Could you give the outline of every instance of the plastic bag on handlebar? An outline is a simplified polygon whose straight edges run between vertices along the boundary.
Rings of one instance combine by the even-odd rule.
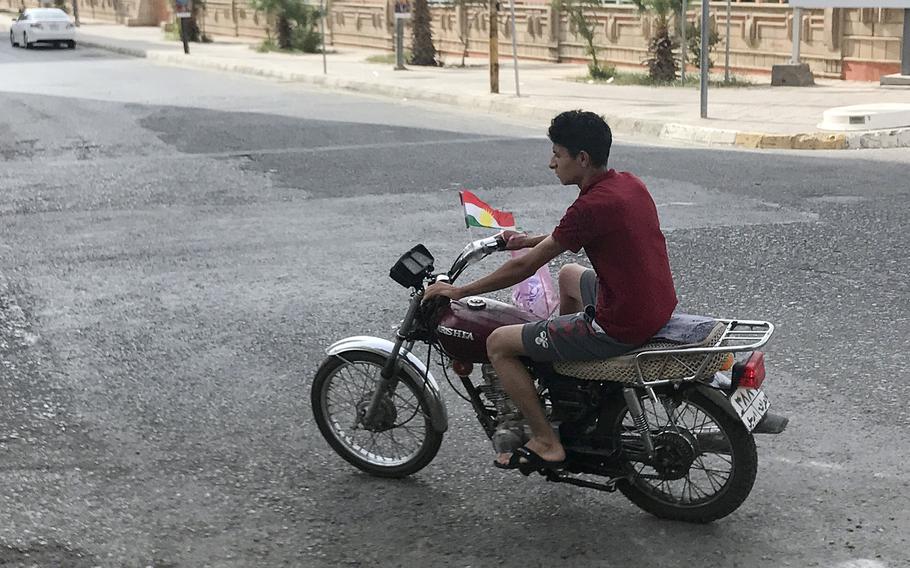
[[[551,277],[548,265],[544,263],[534,275],[514,286],[512,293],[512,304],[542,319],[547,319],[559,309],[559,297]],[[529,249],[511,250],[512,257],[517,258],[527,253]]]

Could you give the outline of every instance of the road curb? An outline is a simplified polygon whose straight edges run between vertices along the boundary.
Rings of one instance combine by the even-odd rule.
[[[524,118],[550,119],[559,108],[528,104],[513,98],[442,93],[358,80],[273,69],[197,56],[126,47],[90,37],[79,41],[81,45],[178,66],[215,70],[290,81],[358,93],[424,101]],[[655,120],[615,116],[605,116],[614,132],[626,135],[642,136],[675,142],[691,142],[705,145],[738,147],[752,149],[799,150],[829,150],[910,147],[910,127],[885,130],[848,133],[831,133],[819,132],[792,134],[777,134],[723,129]]]
[[[736,146],[748,148],[773,149],[826,149],[831,150],[844,149],[848,147],[845,134],[833,134],[819,133],[788,135],[741,132],[737,132],[735,142]]]
[[[148,51],[136,48],[132,48],[103,43],[92,40],[79,39],[78,43],[80,46],[97,48],[120,54],[140,58],[146,58],[148,54]]]

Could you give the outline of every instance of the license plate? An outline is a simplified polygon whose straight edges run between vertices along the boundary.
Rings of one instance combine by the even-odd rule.
[[[58,29],[58,25],[56,24],[51,24],[50,27],[51,30],[56,30]]]
[[[750,389],[739,387],[735,392],[730,395],[729,400],[747,429],[751,432],[768,411],[770,407],[770,400],[761,389]]]

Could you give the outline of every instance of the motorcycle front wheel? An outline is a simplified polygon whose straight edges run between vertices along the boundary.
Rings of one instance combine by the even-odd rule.
[[[658,392],[659,405],[641,392],[640,399],[655,449],[654,460],[647,459],[641,439],[623,397],[618,397],[604,415],[612,435],[614,447],[620,446],[630,476],[616,484],[618,489],[638,507],[660,518],[699,523],[707,523],[729,515],[743,503],[751,491],[757,473],[757,454],[754,439],[744,425],[711,400],[692,389],[683,397]]]
[[[346,352],[339,356],[330,356],[318,370],[311,390],[311,400],[314,417],[322,435],[341,457],[359,469],[375,476],[397,478],[413,474],[429,464],[439,450],[443,435],[432,427],[429,402],[423,388],[404,372],[399,373],[395,391],[381,395],[377,417],[370,424],[366,424],[364,418],[381,379],[381,371],[386,361],[384,356],[366,352]]]

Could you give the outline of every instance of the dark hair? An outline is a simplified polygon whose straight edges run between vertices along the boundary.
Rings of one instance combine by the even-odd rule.
[[[603,117],[592,112],[577,110],[562,112],[552,119],[548,132],[548,136],[552,143],[565,147],[573,159],[582,151],[587,152],[594,166],[602,167],[606,165],[609,157],[612,141],[612,132]]]

